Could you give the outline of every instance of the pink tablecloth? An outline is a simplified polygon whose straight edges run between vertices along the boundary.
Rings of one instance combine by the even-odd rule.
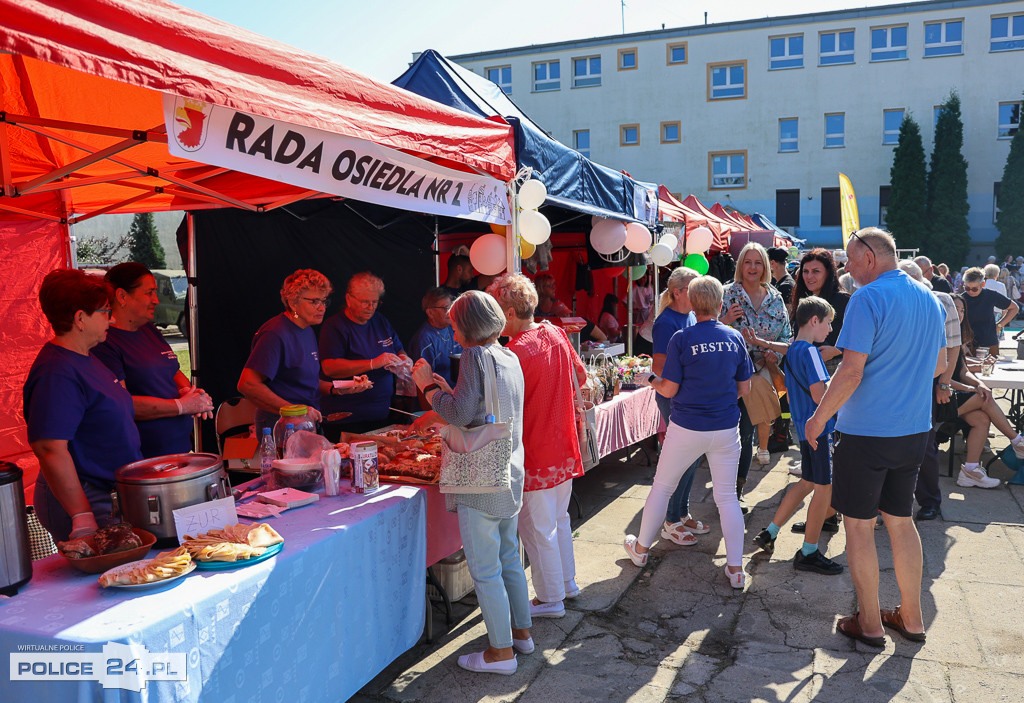
[[[610,401],[599,404],[596,408],[596,432],[600,456],[604,457],[618,450],[622,449],[657,433],[660,420],[660,415],[655,400],[655,392],[650,386],[632,391],[622,391]],[[428,538],[428,556],[430,547]]]
[[[420,486],[425,490],[427,499],[426,526],[427,539],[426,552],[426,566],[431,566],[462,548],[462,543],[458,522],[457,513],[445,511],[445,496],[440,492],[438,484]]]

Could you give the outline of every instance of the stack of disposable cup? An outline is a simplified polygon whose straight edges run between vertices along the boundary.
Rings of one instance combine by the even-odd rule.
[[[339,495],[340,489],[340,473],[341,457],[338,449],[333,449],[324,450],[321,455],[321,462],[325,485],[325,494],[328,496],[335,496]]]

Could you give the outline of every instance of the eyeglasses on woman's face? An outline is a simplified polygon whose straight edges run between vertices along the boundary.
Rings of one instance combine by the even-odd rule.
[[[330,297],[318,298],[308,297],[302,296],[302,300],[308,303],[314,307],[321,308],[326,308],[331,304],[332,300]]]
[[[361,298],[351,293],[346,293],[347,297],[351,299],[357,306],[370,309],[377,308],[381,303],[380,298],[375,298],[369,299]]]

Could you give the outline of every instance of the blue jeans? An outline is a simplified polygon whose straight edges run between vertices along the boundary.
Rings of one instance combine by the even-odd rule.
[[[689,515],[689,498],[695,474],[696,468],[702,459],[699,458],[685,471],[669,501],[665,521],[671,524],[681,521]],[[671,408],[671,399],[656,393],[655,397],[656,403],[667,426],[670,422]]]
[[[531,627],[528,588],[523,566],[519,557],[517,532],[518,516],[510,518],[496,518],[464,505],[459,505],[457,509],[460,531],[469,571],[474,583],[477,598],[487,631],[490,645],[496,648],[507,648],[513,645],[512,628],[525,629]]]
[[[741,398],[738,403],[741,414],[739,424],[740,450],[740,454],[738,466],[737,479],[746,479],[749,473],[750,468],[753,455],[753,438],[755,427],[751,421],[748,414],[744,403]]]

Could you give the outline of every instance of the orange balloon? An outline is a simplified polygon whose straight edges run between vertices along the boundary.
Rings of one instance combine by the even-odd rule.
[[[493,233],[498,234],[502,236],[506,236],[507,227],[506,225],[491,223],[490,228]]]

